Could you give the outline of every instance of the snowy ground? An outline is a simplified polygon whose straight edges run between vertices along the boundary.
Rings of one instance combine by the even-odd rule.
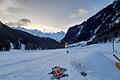
[[[47,73],[51,72],[51,68],[57,65],[68,69],[69,70],[65,72],[70,75],[68,76],[70,77],[63,78],[60,80],[120,80],[120,70],[118,70],[115,66],[115,61],[118,61],[111,55],[113,55],[112,50],[112,45],[111,43],[108,43],[104,44],[99,44],[82,47],[79,46],[77,47],[65,49],[47,50],[26,51],[20,50],[22,51],[12,50],[8,52],[0,52],[0,80],[50,80],[51,76]],[[115,46],[116,44],[115,50],[117,51],[116,54],[117,55],[120,57],[120,43],[116,43]],[[88,76],[84,77],[79,73],[82,71],[83,71],[87,73],[87,75]],[[67,49],[69,52],[69,54],[66,53]]]

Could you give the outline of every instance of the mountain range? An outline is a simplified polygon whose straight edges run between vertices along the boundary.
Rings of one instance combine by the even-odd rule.
[[[64,38],[65,34],[65,32],[61,31],[62,32],[51,33],[43,32],[39,30],[35,29],[28,29],[21,27],[11,27],[14,29],[24,31],[29,33],[35,36],[40,37],[46,37],[51,38],[59,42]]]
[[[70,44],[77,43],[83,41],[87,42],[87,44],[92,44],[102,42],[112,41],[115,37],[120,39],[120,0],[114,0],[114,2],[101,10],[97,13],[91,17],[87,20],[80,24],[69,28],[66,34],[64,32],[50,33],[45,33],[38,30],[24,29],[26,28],[19,27],[15,28],[17,27],[10,28],[10,27],[6,25],[1,22],[0,23],[0,50],[8,50],[12,48],[13,46],[13,49],[21,49],[23,45],[25,47],[23,48],[28,50],[41,49],[54,49],[64,47],[65,42],[66,43]]]
[[[59,42],[56,41],[56,40],[46,37],[38,37],[31,34],[23,31],[21,30],[19,30],[13,29],[9,27],[1,22],[0,23],[0,50],[8,50],[12,48],[13,46],[13,49],[21,49],[22,45],[24,45],[24,49],[30,50],[39,49],[53,49],[60,48],[60,46]]]

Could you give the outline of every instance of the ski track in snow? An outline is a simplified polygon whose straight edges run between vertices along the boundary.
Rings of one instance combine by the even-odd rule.
[[[47,73],[51,72],[51,68],[57,65],[58,66],[63,67],[67,69],[66,73],[69,74],[69,77],[63,78],[60,79],[63,80],[120,80],[120,70],[117,69],[114,65],[115,60],[112,56],[112,47],[110,43],[106,43],[108,44],[100,44],[92,45],[84,47],[78,47],[63,49],[50,50],[46,50],[26,51],[22,51],[12,50],[8,52],[0,52],[0,80],[50,80],[51,76]],[[116,49],[119,52],[115,53],[120,57],[120,53],[119,47],[120,49],[120,43],[118,43]],[[80,73],[81,71],[85,71],[88,74],[87,77],[83,77]],[[69,54],[67,54],[66,50],[69,50]],[[107,64],[110,67],[106,67]],[[97,63],[98,62],[100,63]]]

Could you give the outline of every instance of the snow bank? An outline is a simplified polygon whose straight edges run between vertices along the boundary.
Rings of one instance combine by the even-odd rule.
[[[100,52],[93,52],[89,53],[82,54],[82,56],[80,57],[77,57],[80,55],[74,56],[74,60],[70,62],[72,63],[71,64],[78,73],[82,72],[83,71],[87,73],[88,74],[86,78],[88,80],[119,80],[120,78],[120,71],[116,69],[118,68],[115,67],[115,62],[114,62],[110,59]]]
[[[82,41],[80,42],[68,45],[68,47],[75,47],[79,46],[83,47],[87,45],[87,41]]]

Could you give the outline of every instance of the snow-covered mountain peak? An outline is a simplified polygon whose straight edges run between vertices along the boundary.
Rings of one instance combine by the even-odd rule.
[[[62,31],[53,33],[48,32],[50,33],[39,31],[41,30],[33,29],[28,29],[21,27],[13,27],[13,29],[16,29],[24,31],[29,33],[35,36],[42,37],[48,37],[53,39],[59,42],[64,38],[65,34],[66,33]]]

